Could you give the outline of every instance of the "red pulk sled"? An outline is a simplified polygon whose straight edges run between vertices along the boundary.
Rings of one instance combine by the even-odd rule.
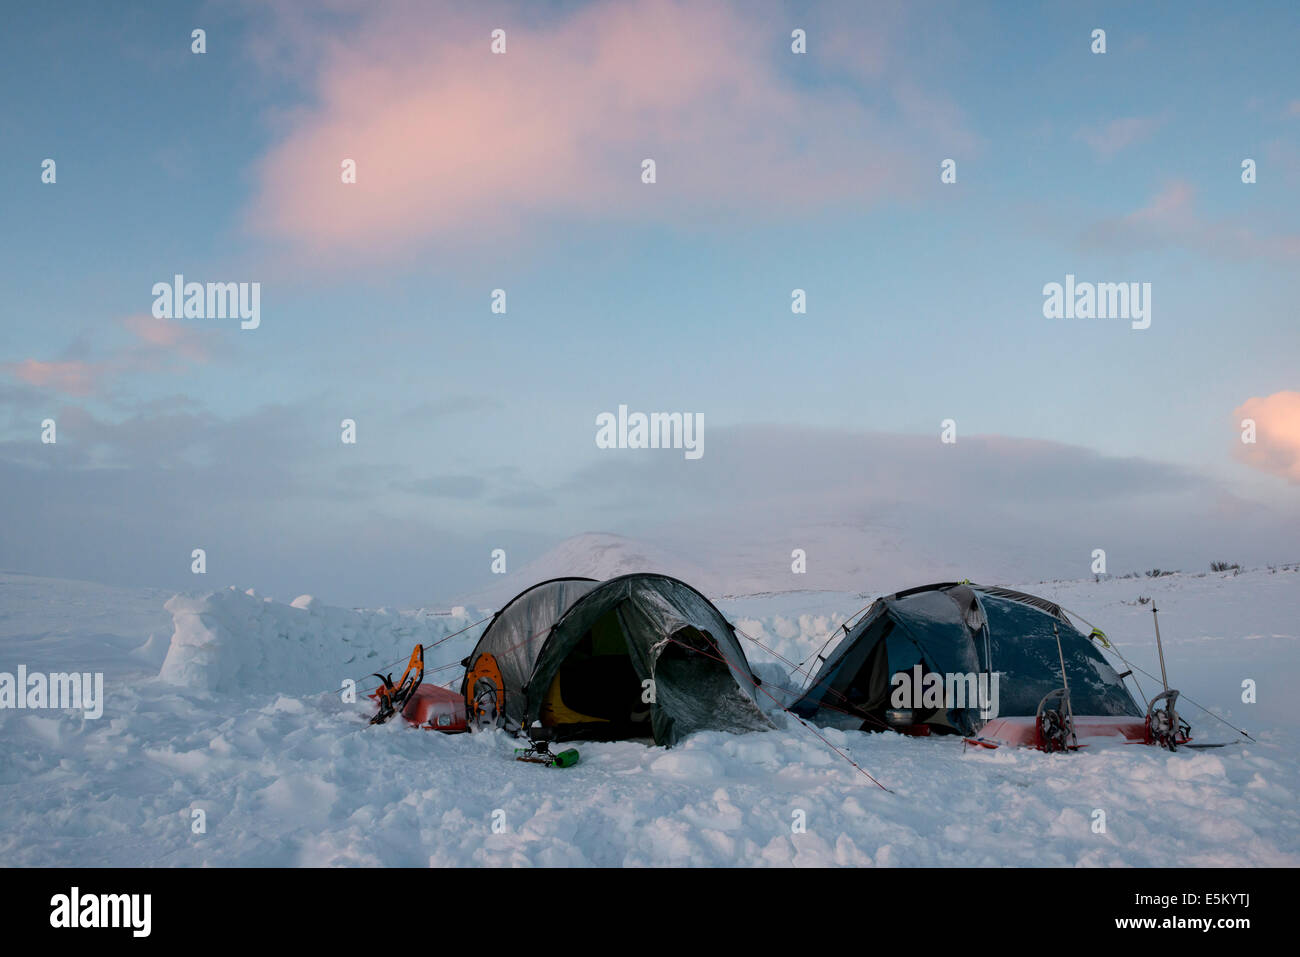
[[[417,645],[413,651],[406,670],[398,681],[394,682],[391,675],[374,674],[382,683],[369,697],[377,702],[378,710],[371,719],[370,724],[383,724],[398,712],[410,724],[424,729],[453,733],[468,730],[464,697],[448,689],[424,682],[423,646]]]
[[[1096,744],[1105,739],[1159,746],[1174,751],[1180,746],[1213,747],[1217,745],[1191,745],[1191,728],[1174,710],[1180,691],[1168,687],[1163,650],[1158,624],[1157,609],[1152,607],[1164,691],[1150,700],[1144,717],[1075,715],[1070,707],[1069,686],[1058,632],[1057,640],[1064,686],[1046,695],[1040,703],[1035,718],[1021,717],[994,718],[984,725],[977,736],[966,739],[967,743],[989,748],[1004,746],[1031,747],[1045,752],[1072,751],[1087,746],[1090,738]],[[1094,636],[1102,633],[1094,628]]]
[[[990,719],[980,730],[978,736],[966,738],[967,743],[991,749],[1004,746],[1033,748],[1047,752],[1075,750],[1105,740],[1127,743],[1148,743],[1145,719],[1125,716],[1062,715],[1060,711],[1051,708],[1035,717],[1007,717]]]

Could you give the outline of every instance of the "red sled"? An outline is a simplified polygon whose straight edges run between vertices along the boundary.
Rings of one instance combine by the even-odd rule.
[[[423,682],[424,668],[422,645],[416,645],[401,679],[394,682],[391,675],[375,674],[382,683],[369,697],[377,704],[377,713],[370,719],[370,724],[382,724],[398,712],[408,723],[423,729],[454,733],[468,730],[465,701],[462,695],[443,687]]]
[[[987,722],[976,736],[966,738],[967,743],[993,749],[1000,747],[1023,747],[1047,751],[1056,750],[1044,736],[1040,727],[1041,723],[1035,716],[993,718]],[[1148,732],[1146,719],[1141,717],[1074,715],[1073,725],[1078,747],[1106,742],[1147,744],[1152,743]]]
[[[1067,688],[1052,691],[1041,700],[1036,717],[1018,716],[993,718],[982,727],[977,735],[965,738],[966,743],[992,749],[1003,746],[1026,747],[1048,752],[1070,751],[1105,742],[1157,745],[1172,751],[1191,742],[1191,727],[1177,715],[1175,707],[1179,692],[1169,688],[1151,699],[1145,717],[1123,716],[1071,715]]]
[[[424,729],[453,733],[468,731],[465,702],[462,695],[444,687],[425,683],[419,685],[402,710],[402,717],[411,724]]]

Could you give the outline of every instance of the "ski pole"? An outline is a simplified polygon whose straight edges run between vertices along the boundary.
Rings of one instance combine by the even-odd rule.
[[[1152,610],[1159,658],[1161,670],[1162,682],[1165,692],[1169,692],[1166,670],[1165,660],[1159,628],[1158,621],[1158,610],[1154,604]]]
[[[1073,715],[1068,683],[1061,642],[1057,625],[1053,622],[1053,630],[1057,645],[1062,674],[1066,713],[1070,723],[1070,734],[1077,746],[1078,741],[1073,725]]]

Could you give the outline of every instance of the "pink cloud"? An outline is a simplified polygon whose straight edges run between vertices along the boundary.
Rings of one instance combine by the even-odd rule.
[[[1089,248],[1121,249],[1183,247],[1213,258],[1225,260],[1267,260],[1293,262],[1300,259],[1300,233],[1264,233],[1251,221],[1240,216],[1227,219],[1210,219],[1198,208],[1196,189],[1186,181],[1173,180],[1140,208],[1122,216],[1103,219],[1084,230],[1081,241]]]
[[[1186,225],[1192,217],[1195,194],[1194,188],[1186,181],[1176,180],[1166,186],[1143,207],[1128,216],[1128,222],[1176,226]]]
[[[638,0],[584,7],[556,26],[540,27],[502,16],[509,52],[493,56],[487,27],[427,20],[416,8],[367,24],[346,48],[330,47],[315,86],[317,105],[288,121],[288,132],[259,166],[260,190],[248,216],[254,230],[312,249],[374,254],[423,238],[479,239],[513,232],[539,216],[572,220],[734,218],[761,209],[771,216],[820,204],[867,204],[929,172],[946,153],[908,161],[908,142],[935,136],[915,116],[918,105],[942,105],[944,126],[957,139],[968,138],[952,105],[906,85],[891,88],[910,138],[888,129],[872,108],[837,85],[808,92],[794,81],[801,59],[788,51],[789,37],[728,4],[689,4],[676,0]],[[641,183],[641,161],[656,160],[658,184]],[[340,182],[344,158],[357,161],[357,183]]]
[[[1126,117],[1113,120],[1098,128],[1084,128],[1076,136],[1092,149],[1097,156],[1103,159],[1110,159],[1123,150],[1150,137],[1163,124],[1163,119],[1158,117]]]
[[[77,360],[47,362],[29,358],[17,363],[5,364],[4,369],[21,381],[34,386],[72,395],[87,395],[96,392],[104,369],[94,363]]]
[[[1252,444],[1238,442],[1235,447],[1237,458],[1253,468],[1282,477],[1293,483],[1300,484],[1300,391],[1281,391],[1265,397],[1252,397],[1235,410],[1236,420],[1253,419],[1256,425],[1256,442]]]
[[[87,396],[102,394],[112,383],[124,376],[180,371],[187,364],[208,362],[215,353],[210,338],[177,321],[158,319],[148,314],[125,317],[116,324],[130,333],[131,340],[102,352],[97,358],[70,358],[66,351],[65,358],[48,361],[32,358],[0,365],[0,370],[29,385],[68,395]]]
[[[160,319],[148,314],[134,314],[123,319],[122,324],[139,342],[133,351],[138,359],[148,352],[166,352],[194,362],[207,362],[212,357],[211,337],[200,336],[193,328],[175,320]]]

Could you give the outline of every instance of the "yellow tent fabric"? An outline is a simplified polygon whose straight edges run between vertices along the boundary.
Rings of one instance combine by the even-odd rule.
[[[561,675],[558,671],[544,698],[539,711],[539,717],[544,727],[560,724],[571,724],[591,722],[608,722],[608,719],[586,715],[568,708],[563,701],[561,693]]]

